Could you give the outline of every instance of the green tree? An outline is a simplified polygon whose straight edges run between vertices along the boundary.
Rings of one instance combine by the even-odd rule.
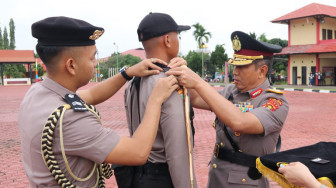
[[[198,52],[193,51],[189,51],[187,55],[183,58],[188,62],[188,67],[200,75],[201,75],[202,71],[202,54]],[[204,66],[207,67],[207,66],[206,62],[210,60],[210,56],[207,54],[203,54],[204,56]]]
[[[38,64],[37,67],[38,75],[39,77],[43,76],[44,72],[43,68],[41,64]],[[32,70],[34,77],[36,73],[36,66],[34,66],[34,68]]]
[[[9,33],[10,38],[9,49],[15,49],[16,45],[15,47],[15,27],[13,19],[11,17],[9,24],[9,29],[10,35]]]
[[[9,76],[11,78],[20,78],[25,77],[25,73],[20,72],[17,65],[13,64],[6,64],[4,67],[4,75]]]
[[[197,41],[199,50],[200,49],[203,48],[203,44],[206,43],[208,43],[209,39],[210,38],[212,37],[211,33],[206,31],[204,27],[201,24],[197,23],[193,25],[192,25],[195,29],[195,30],[193,33],[194,36],[196,41]]]
[[[120,66],[118,67],[122,67],[126,65],[128,66],[132,66],[140,62],[141,62],[141,58],[128,54],[129,55],[122,55],[118,57],[122,57],[118,59],[120,59],[119,64]]]
[[[228,60],[228,56],[225,52],[225,50],[223,46],[224,45],[216,45],[215,52],[214,50],[211,54],[210,61],[215,67],[220,68],[226,63],[224,62]]]
[[[287,63],[287,59],[286,55],[275,56],[273,63],[273,67],[276,73],[280,74],[284,76],[288,75],[287,74],[287,69],[288,65]],[[271,39],[267,42],[273,44],[278,45],[284,48],[284,47],[288,46],[288,42],[287,40],[283,40],[279,38],[275,38]]]
[[[257,36],[255,32],[251,33],[250,31],[249,36],[253,38],[253,39],[257,39]]]
[[[7,29],[5,26],[3,36],[3,49],[9,49],[9,41],[8,36]]]
[[[108,77],[108,69],[111,68],[117,68],[117,58],[116,54],[113,53],[109,58],[107,62],[103,63],[99,63],[100,70],[100,74],[103,74],[103,79],[107,79]],[[132,66],[140,62],[141,62],[141,58],[128,54],[129,55],[124,55],[118,54],[118,60],[119,68],[121,68],[126,65],[128,66]]]
[[[265,33],[261,34],[258,38],[258,40],[264,42],[268,42],[267,37],[266,39],[266,34]]]
[[[281,47],[285,47],[288,46],[288,41],[287,40],[283,40],[279,38],[274,38],[270,40],[268,40],[268,44],[269,43],[281,46]]]
[[[3,49],[3,37],[1,27],[0,28],[0,49]]]

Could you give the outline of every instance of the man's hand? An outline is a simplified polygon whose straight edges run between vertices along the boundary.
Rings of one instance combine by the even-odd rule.
[[[164,70],[163,69],[153,63],[159,63],[163,65],[167,65],[167,63],[157,58],[149,58],[151,59],[146,59],[135,65],[134,65],[126,70],[126,74],[131,77],[135,76],[140,77],[152,75],[161,73],[159,72]],[[151,70],[148,69],[152,68],[151,69]]]
[[[309,188],[319,188],[321,185],[315,178],[311,173],[307,167],[303,164],[299,162],[292,162],[285,166],[279,168],[278,171],[284,175],[289,181],[290,182],[296,185],[303,186]]]
[[[150,98],[152,97],[157,99],[159,103],[162,103],[168,99],[172,93],[174,91],[178,88],[177,79],[173,76],[169,76],[164,78],[159,78],[151,94]]]
[[[203,80],[194,72],[186,66],[181,65],[183,66],[179,67],[178,67],[171,69],[167,72],[166,71],[166,75],[173,75],[178,76],[178,80],[179,84],[188,88],[191,88],[196,89],[196,88]]]
[[[180,57],[176,57],[172,59],[171,59],[169,64],[168,67],[171,68],[179,67],[183,65],[187,65],[187,61]]]

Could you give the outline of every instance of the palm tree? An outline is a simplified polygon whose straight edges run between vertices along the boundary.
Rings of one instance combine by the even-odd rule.
[[[206,43],[210,40],[208,39],[212,37],[211,33],[206,31],[205,29],[201,24],[197,23],[193,25],[192,25],[195,29],[195,30],[193,33],[194,36],[196,41],[197,41],[199,50],[200,49],[203,48],[204,43],[204,39]]]
[[[207,48],[203,40],[205,40],[206,44],[209,40],[210,37],[211,39],[211,33],[206,31],[202,25],[198,23],[191,25],[195,28],[195,32],[194,30],[193,34],[198,44],[198,48],[201,49]],[[203,53],[203,49],[202,51],[202,78],[204,78],[204,64]]]

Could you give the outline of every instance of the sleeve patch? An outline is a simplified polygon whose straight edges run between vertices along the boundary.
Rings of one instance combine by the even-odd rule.
[[[263,105],[264,108],[268,108],[272,111],[276,111],[278,109],[280,108],[278,107],[283,105],[283,102],[281,100],[273,98],[269,98],[267,102]]]

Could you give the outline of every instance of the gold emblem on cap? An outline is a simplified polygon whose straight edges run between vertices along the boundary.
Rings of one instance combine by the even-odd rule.
[[[98,39],[104,32],[104,30],[95,30],[93,34],[89,37],[89,39],[94,40]]]
[[[237,35],[236,35],[232,41],[233,49],[236,51],[240,51],[241,49],[241,43]]]

